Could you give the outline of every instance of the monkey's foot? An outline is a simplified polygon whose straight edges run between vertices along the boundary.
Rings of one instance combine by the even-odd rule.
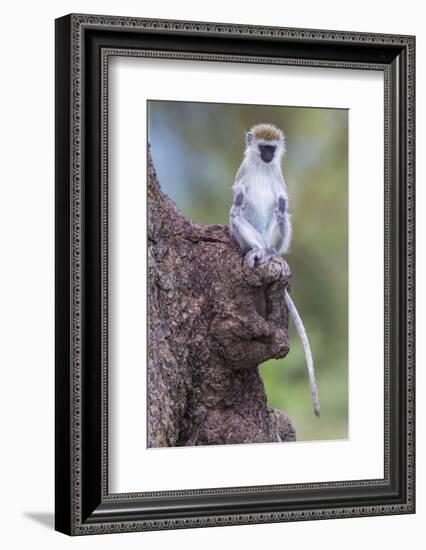
[[[252,270],[258,263],[260,265],[266,263],[271,259],[278,256],[276,250],[270,249],[258,248],[254,248],[247,253],[245,258],[248,265]]]

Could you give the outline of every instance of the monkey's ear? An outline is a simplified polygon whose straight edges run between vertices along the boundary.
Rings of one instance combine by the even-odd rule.
[[[249,132],[246,133],[246,141],[247,145],[251,145],[251,144],[253,140],[253,133],[249,131]]]

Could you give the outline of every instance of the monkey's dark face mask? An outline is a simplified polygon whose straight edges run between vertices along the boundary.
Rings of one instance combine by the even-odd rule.
[[[275,153],[276,147],[271,145],[259,145],[259,149],[261,157],[262,160],[266,163],[267,163],[271,162],[273,158]]]

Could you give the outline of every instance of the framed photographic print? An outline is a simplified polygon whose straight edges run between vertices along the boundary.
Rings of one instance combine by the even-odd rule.
[[[414,513],[414,316],[415,38],[404,36],[71,14],[56,20],[56,530],[73,535]]]

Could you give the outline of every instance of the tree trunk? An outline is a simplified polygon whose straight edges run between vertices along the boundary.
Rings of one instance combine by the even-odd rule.
[[[295,441],[294,428],[286,415],[267,406],[263,383],[257,367],[267,359],[285,357],[288,352],[288,313],[284,298],[284,289],[289,285],[290,273],[287,264],[279,257],[253,270],[249,269],[227,226],[195,224],[183,217],[169,197],[161,191],[149,150],[148,155],[148,421],[148,446],[153,447]]]

